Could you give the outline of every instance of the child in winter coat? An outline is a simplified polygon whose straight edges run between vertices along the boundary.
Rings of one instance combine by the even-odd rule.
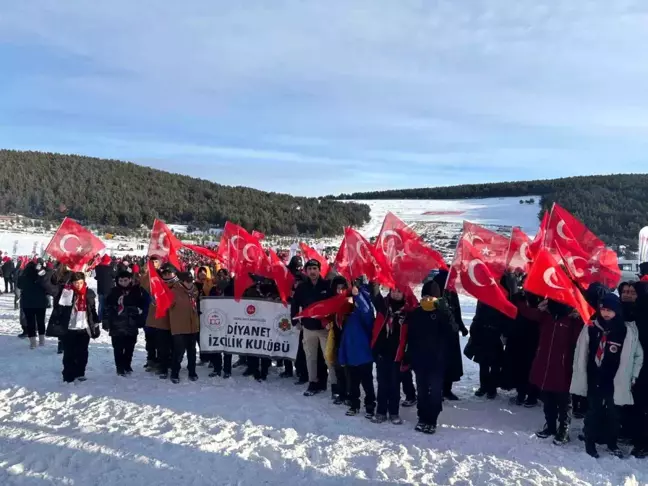
[[[372,339],[372,347],[377,370],[378,391],[377,398],[377,413],[373,420],[374,423],[384,423],[387,419],[387,412],[391,422],[396,425],[403,424],[399,415],[400,397],[400,368],[404,355],[407,333],[407,329],[405,323],[407,316],[405,296],[403,292],[395,288],[390,290],[389,296],[383,297],[376,285],[374,293],[374,303],[377,313],[373,328]]]
[[[63,380],[68,383],[76,381],[86,381],[85,374],[88,358],[88,349],[90,338],[96,339],[100,333],[100,325],[96,308],[96,295],[93,290],[88,288],[83,273],[73,273],[70,279],[70,284],[62,285],[55,299],[54,307],[50,319],[50,325],[64,330],[62,338],[63,354]]]
[[[113,348],[116,371],[119,376],[129,375],[133,372],[132,365],[133,352],[137,341],[138,330],[144,326],[145,321],[144,317],[147,305],[147,300],[141,287],[133,285],[132,274],[126,271],[118,274],[116,278],[117,285],[111,289],[105,299],[102,326],[110,334]]]
[[[405,364],[411,366],[416,376],[418,396],[417,408],[419,421],[414,430],[433,435],[436,431],[438,417],[442,409],[444,381],[447,362],[447,353],[454,335],[458,332],[458,328],[454,322],[449,305],[445,299],[440,298],[441,292],[437,283],[432,280],[423,285],[420,305],[409,314],[406,322],[407,328],[407,340],[405,356]]]
[[[333,345],[330,358],[332,366],[335,372],[337,383],[331,386],[333,395],[333,404],[338,405],[346,403],[349,397],[349,380],[346,368],[339,363],[338,356],[344,330],[344,323],[346,315],[343,311],[333,316],[329,325],[333,332]],[[337,276],[333,278],[331,285],[332,289],[337,295],[348,292],[349,285],[345,277]],[[325,359],[329,360],[328,353]],[[327,352],[328,350],[328,340],[327,342]]]
[[[610,454],[619,457],[624,456],[617,444],[619,424],[618,406],[630,405],[634,403],[631,390],[640,374],[643,362],[643,353],[636,326],[625,324],[620,299],[613,294],[607,294],[601,299],[599,311],[594,321],[583,329],[578,341],[574,358],[571,393],[588,398],[588,410],[585,418],[584,431],[586,451],[590,456],[597,458],[596,441],[604,433]]]
[[[338,354],[338,361],[341,366],[345,366],[349,380],[349,397],[350,407],[346,414],[348,416],[355,416],[360,410],[360,385],[364,389],[365,395],[364,404],[367,418],[372,419],[374,415],[376,400],[373,381],[373,357],[371,347],[371,339],[374,320],[374,311],[371,301],[370,293],[366,285],[359,288],[355,285],[351,291],[354,308],[344,321],[340,346]]]

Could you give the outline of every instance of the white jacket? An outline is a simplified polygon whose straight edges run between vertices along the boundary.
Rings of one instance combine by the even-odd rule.
[[[627,332],[622,349],[619,366],[613,382],[614,386],[614,402],[616,406],[634,405],[631,389],[633,383],[638,377],[643,364],[643,350],[639,340],[638,330],[634,322],[626,322]],[[579,336],[576,347],[573,364],[573,370],[570,393],[586,397],[588,392],[587,369],[589,346],[589,326],[584,326]]]

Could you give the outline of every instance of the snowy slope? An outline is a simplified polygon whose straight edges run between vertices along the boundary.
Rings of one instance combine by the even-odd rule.
[[[604,455],[598,462],[586,455],[577,440],[562,449],[533,437],[533,432],[543,421],[541,410],[512,407],[505,395],[491,402],[471,396],[478,379],[475,364],[464,362],[466,375],[455,389],[462,401],[445,406],[437,436],[425,436],[414,432],[415,410],[403,410],[403,426],[374,425],[362,417],[345,418],[345,408],[332,405],[325,395],[304,399],[301,388],[279,378],[273,368],[268,382],[260,384],[242,377],[238,368],[230,381],[207,378],[207,368],[199,368],[200,382],[189,383],[183,370],[179,386],[141,371],[144,363],[143,335],[139,339],[132,378],[120,378],[115,375],[111,347],[105,334],[91,344],[87,383],[68,385],[61,383],[61,359],[56,354],[56,341],[48,338],[47,347],[30,351],[26,342],[15,337],[19,327],[11,296],[1,295],[0,300],[0,485],[154,486],[163,485],[304,485],[308,484],[353,485],[401,484],[508,485],[512,484],[563,485],[607,484],[628,486],[648,483],[647,462],[613,459]],[[583,423],[575,420],[573,438]]]

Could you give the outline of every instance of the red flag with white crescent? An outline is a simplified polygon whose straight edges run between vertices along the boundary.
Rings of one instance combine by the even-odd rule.
[[[383,255],[377,252],[375,248],[359,233],[348,226],[345,230],[345,239],[346,253],[349,264],[349,273],[352,280],[356,279],[365,275],[369,281],[373,281],[392,288],[396,286],[392,274],[391,268]]]
[[[152,228],[148,252],[148,257],[156,256],[165,261],[167,261],[179,270],[183,270],[183,266],[178,257],[178,251],[184,246],[163,221],[156,219]]]
[[[382,254],[392,270],[394,280],[399,288],[403,289],[412,285],[419,285],[429,274],[431,270],[442,269],[447,271],[448,267],[440,253],[426,244],[418,234],[392,213],[388,212],[385,218],[379,234],[374,245],[377,253]]]
[[[65,264],[73,271],[81,271],[85,265],[93,259],[95,255],[105,249],[104,243],[87,229],[82,226],[75,221],[66,217],[49,243],[45,251],[60,262]]]
[[[351,280],[351,276],[350,272],[346,246],[346,240],[347,239],[343,238],[335,258],[334,265],[335,268],[338,273],[350,282]]]
[[[453,271],[449,277],[447,286],[449,290],[470,295],[491,307],[512,318],[517,317],[517,307],[510,302],[506,292],[499,283],[499,276],[494,273],[491,267],[484,259],[483,254],[466,239],[461,239],[458,253],[461,260],[454,259]]]
[[[604,242],[595,235],[582,223],[558,204],[554,204],[548,222],[544,245],[554,256],[558,261],[562,260],[572,276],[582,287],[587,288],[594,282],[599,282],[610,288],[615,288],[620,283],[622,275],[615,252],[607,248]]]
[[[304,263],[309,260],[313,259],[319,262],[321,266],[320,274],[324,277],[329,273],[329,264],[326,258],[314,249],[302,242],[300,242],[300,248],[303,255],[305,259]]]
[[[525,281],[524,289],[529,292],[541,297],[550,299],[564,304],[577,310],[585,323],[589,323],[594,311],[589,305],[578,288],[561,268],[556,260],[547,249],[541,249],[533,263]]]
[[[349,296],[348,292],[345,292],[312,304],[304,309],[295,316],[295,319],[305,318],[322,319],[326,318],[328,316],[349,311],[354,306],[349,301]]]
[[[173,293],[165,283],[162,280],[156,270],[151,260],[147,262],[148,267],[148,271],[150,278],[150,290],[155,306],[155,315],[156,319],[163,318],[173,303],[174,299]]]
[[[512,271],[520,270],[526,273],[532,261],[530,250],[531,240],[519,227],[515,227],[512,229],[508,252],[506,258],[507,268]]]

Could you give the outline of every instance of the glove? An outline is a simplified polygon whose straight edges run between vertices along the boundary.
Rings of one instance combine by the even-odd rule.
[[[464,337],[468,336],[469,332],[467,328],[465,326],[461,329],[461,333],[463,337]]]
[[[448,312],[449,310],[449,306],[447,300],[443,298],[437,300],[436,307],[439,311],[444,312]]]
[[[41,277],[45,276],[46,272],[44,269],[42,269],[36,274]]]

